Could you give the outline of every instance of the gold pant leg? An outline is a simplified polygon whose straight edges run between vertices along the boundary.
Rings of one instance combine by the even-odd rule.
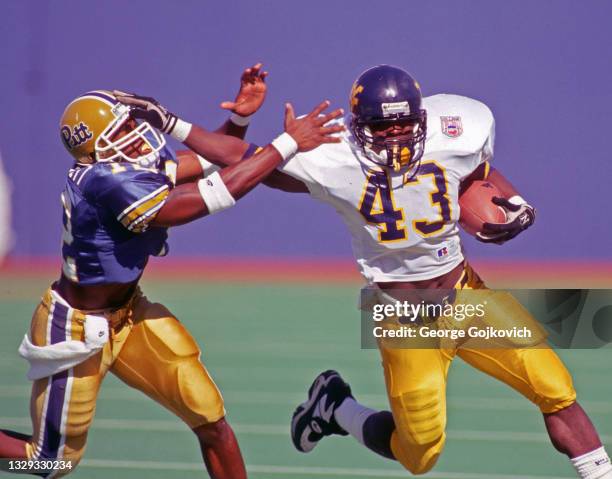
[[[218,421],[225,415],[223,400],[218,389],[200,360],[200,350],[195,341],[186,329],[168,309],[159,303],[150,303],[145,296],[140,296],[134,304],[131,331],[122,349],[111,367],[111,371],[127,384],[143,392],[178,416],[191,428]]]
[[[439,349],[402,349],[386,348],[379,343],[384,368],[387,392],[396,427],[391,439],[391,449],[397,460],[413,474],[423,474],[434,466],[443,449],[445,443],[446,411],[446,386],[448,369],[452,360],[452,352]]]

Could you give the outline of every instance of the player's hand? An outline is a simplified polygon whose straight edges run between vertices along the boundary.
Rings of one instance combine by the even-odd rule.
[[[177,121],[177,116],[170,112],[157,101],[153,98],[125,92],[114,90],[113,94],[117,99],[120,102],[131,107],[130,116],[137,119],[142,119],[146,121],[152,126],[165,133],[171,134]]]
[[[298,151],[302,152],[311,150],[319,146],[324,143],[339,143],[341,139],[333,135],[345,130],[344,125],[338,125],[324,126],[329,122],[343,115],[343,109],[337,109],[325,115],[321,113],[329,107],[330,102],[326,100],[313,109],[309,114],[296,120],[293,106],[287,102],[286,106],[285,117],[285,131],[295,140],[298,145]]]
[[[268,71],[262,71],[262,63],[258,63],[253,66],[244,70],[240,79],[240,89],[234,101],[225,101],[220,104],[221,108],[229,110],[238,115],[243,116],[249,116],[258,111],[265,99],[267,88],[265,81],[266,76],[268,75]]]
[[[476,233],[476,238],[480,241],[486,243],[491,243],[502,244],[515,237],[534,223],[535,219],[535,209],[531,206],[527,204],[518,204],[512,203],[505,198],[495,197],[491,201],[505,210],[507,218],[506,223],[484,223],[482,232]]]

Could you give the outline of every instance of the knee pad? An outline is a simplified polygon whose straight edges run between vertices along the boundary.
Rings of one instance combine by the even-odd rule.
[[[393,413],[399,435],[406,436],[407,441],[419,445],[424,445],[438,442],[444,434],[446,423],[446,406],[443,392],[436,388],[426,388],[407,392],[391,398]]]
[[[444,433],[435,441],[429,444],[421,445],[416,445],[406,441],[400,436],[397,430],[392,434],[391,444],[391,448],[394,455],[398,462],[412,474],[417,475],[425,474],[433,468],[442,452],[445,443],[446,437]]]
[[[215,423],[225,416],[224,402],[221,393],[203,366],[197,358],[183,359],[177,366],[177,400],[181,414],[191,428],[206,424]]]
[[[533,402],[538,406],[543,413],[552,413],[557,412],[568,407],[574,403],[576,399],[576,392],[573,385],[572,377],[558,356],[551,349],[535,349],[528,352],[533,355],[533,359],[527,363],[527,367],[528,375],[531,381],[534,394]]]

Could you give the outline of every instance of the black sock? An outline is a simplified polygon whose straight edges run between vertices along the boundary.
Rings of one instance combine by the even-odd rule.
[[[395,427],[393,417],[391,411],[381,411],[367,418],[363,425],[363,435],[364,443],[369,449],[386,458],[395,459],[391,449],[391,437]]]

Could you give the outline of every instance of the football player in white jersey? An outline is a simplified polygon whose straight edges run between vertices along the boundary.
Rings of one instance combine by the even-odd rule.
[[[288,192],[310,193],[313,197],[331,205],[339,212],[351,233],[355,258],[368,285],[384,302],[386,293],[408,292],[429,289],[486,289],[483,283],[464,258],[458,234],[459,194],[474,181],[485,179],[496,186],[503,196],[493,201],[507,212],[504,224],[485,224],[477,239],[486,242],[505,243],[533,224],[536,212],[498,171],[490,167],[494,141],[494,119],[489,109],[479,101],[455,95],[437,95],[422,99],[419,85],[405,70],[382,64],[364,72],[354,83],[350,98],[351,113],[340,142],[325,144],[310,152],[293,155],[263,183]],[[334,371],[321,372],[310,387],[307,400],[295,409],[290,432],[296,449],[309,453],[325,435],[351,435],[365,446],[384,457],[398,461],[413,474],[423,474],[432,469],[444,447],[446,420],[446,388],[448,368],[455,356],[512,387],[540,408],[553,445],[571,459],[581,479],[612,479],[612,465],[592,423],[578,403],[570,374],[558,357],[545,342],[526,349],[440,349],[399,349],[379,341],[391,411],[376,411],[358,403],[340,375]],[[530,320],[524,309],[511,296],[502,294],[489,310],[500,311],[517,322]]]
[[[362,73],[353,85],[350,99],[351,114],[340,143],[326,144],[309,152],[296,154],[268,178],[268,184],[287,191],[306,192],[336,209],[350,230],[355,258],[365,279],[381,296],[398,290],[447,289],[484,289],[483,283],[464,258],[458,234],[459,193],[473,181],[485,179],[499,188],[503,196],[493,201],[507,212],[507,221],[502,224],[485,224],[478,240],[502,244],[533,224],[536,212],[489,162],[493,157],[494,119],[488,107],[479,101],[456,95],[436,95],[422,99],[419,84],[403,69],[381,64]],[[292,439],[297,450],[309,453],[324,436],[350,434],[372,451],[399,462],[413,474],[424,474],[434,466],[445,443],[447,372],[455,355],[478,369],[508,384],[540,408],[553,446],[570,458],[581,478],[612,478],[612,465],[592,423],[578,403],[570,374],[545,341],[533,348],[493,349],[399,349],[379,341],[391,411],[375,411],[358,403],[337,371],[324,371],[313,382],[306,401],[297,407],[292,420]],[[507,293],[489,311],[499,311],[514,321],[528,320],[526,311]]]

